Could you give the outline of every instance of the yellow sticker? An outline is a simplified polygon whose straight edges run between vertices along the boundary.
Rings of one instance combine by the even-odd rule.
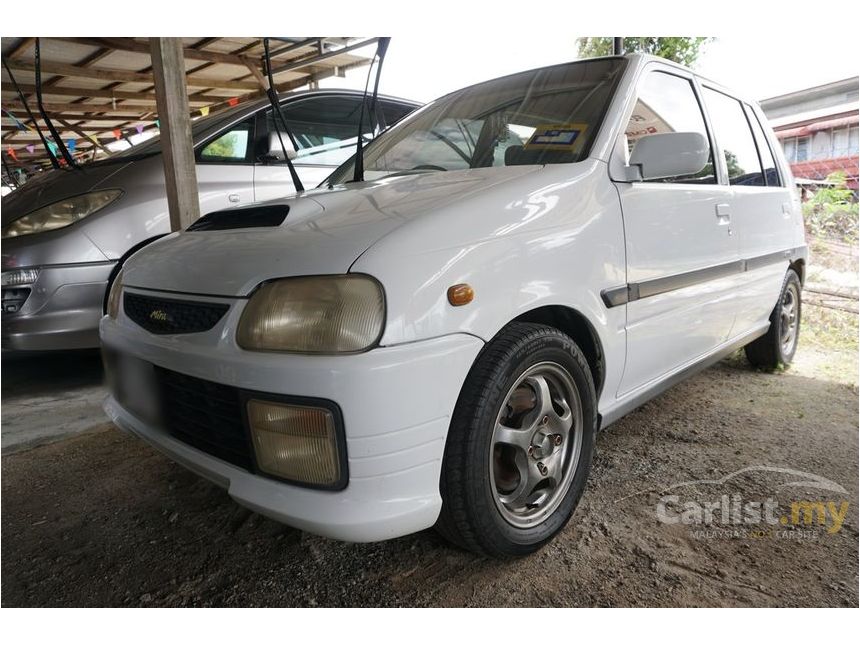
[[[567,124],[550,124],[537,126],[534,132],[523,148],[530,150],[542,149],[547,150],[577,151],[584,143],[583,136],[588,124],[578,123],[569,123]]]

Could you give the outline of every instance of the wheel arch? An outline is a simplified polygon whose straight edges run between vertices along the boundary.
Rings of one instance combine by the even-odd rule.
[[[529,322],[547,325],[565,333],[575,341],[584,354],[590,368],[595,387],[596,394],[599,399],[605,380],[606,374],[605,353],[599,336],[595,328],[585,315],[573,308],[563,305],[544,305],[520,314],[509,322]]]

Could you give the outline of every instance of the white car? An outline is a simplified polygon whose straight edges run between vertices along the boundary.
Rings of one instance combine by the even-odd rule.
[[[293,198],[214,213],[132,255],[113,287],[100,329],[113,393],[104,406],[111,419],[225,489],[239,503],[288,525],[348,541],[378,541],[433,527],[463,547],[499,557],[534,552],[566,526],[585,488],[597,432],[674,383],[742,346],[754,365],[769,369],[791,361],[797,345],[806,250],[800,206],[787,164],[757,105],[671,62],[640,55],[579,61],[506,76],[451,93],[415,112],[366,146],[363,180],[354,181],[352,161],[335,172],[324,185]]]

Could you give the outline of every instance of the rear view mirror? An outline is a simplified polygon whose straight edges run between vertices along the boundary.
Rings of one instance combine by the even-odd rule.
[[[701,133],[691,132],[672,132],[651,135],[643,137],[636,142],[630,155],[628,179],[632,181],[694,175],[702,170],[708,162],[710,150],[708,141]]]
[[[284,134],[279,135],[277,131],[269,133],[269,142],[268,157],[275,160],[284,161],[284,147],[285,147],[290,160],[296,159],[297,154],[288,135]],[[281,139],[283,140],[283,146],[282,148]]]

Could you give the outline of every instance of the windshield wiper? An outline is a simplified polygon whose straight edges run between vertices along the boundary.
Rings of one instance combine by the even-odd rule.
[[[272,106],[273,114],[273,121],[275,128],[296,192],[304,192],[304,187],[302,181],[296,171],[283,140],[281,129],[282,128],[289,138],[295,152],[298,152],[298,145],[296,139],[292,134],[283,115],[278,95],[275,86],[271,65],[271,60],[269,46],[269,38],[264,38],[263,43],[266,72],[269,86],[267,91],[267,95]]]
[[[361,108],[359,114],[357,145],[354,170],[353,182],[364,182],[363,138],[362,133],[363,123],[368,83],[366,82],[364,95],[362,99]],[[377,109],[377,102],[379,83],[383,64],[386,52],[391,39],[388,37],[380,37],[377,43],[377,50],[374,57],[378,59],[376,79],[375,80],[371,104],[372,113],[375,117]],[[369,82],[370,74],[369,68],[367,81]]]
[[[52,153],[46,139],[21,90],[4,57],[2,63],[4,68],[11,80],[19,99],[28,115],[40,139],[50,161],[54,169],[60,169],[59,163]]]
[[[40,43],[40,38],[35,38],[35,64],[34,68],[35,76],[35,86],[37,101],[37,105],[43,121],[46,125],[63,157],[63,158],[70,168],[76,168],[76,162],[69,152],[46,112],[43,103],[42,97],[41,74]]]

